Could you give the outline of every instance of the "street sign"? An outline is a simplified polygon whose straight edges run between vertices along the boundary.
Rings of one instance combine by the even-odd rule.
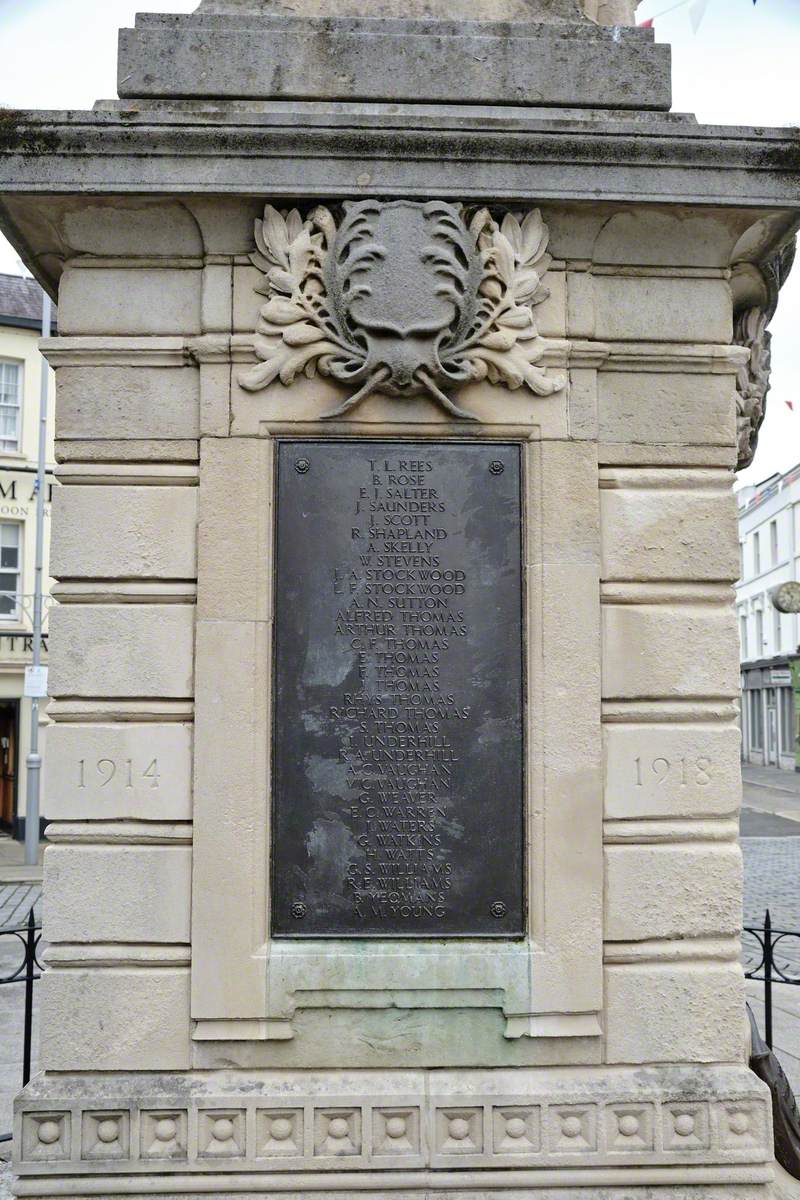
[[[48,669],[47,665],[37,666],[38,667],[30,666],[25,667],[24,696],[32,698],[46,698],[48,694]]]

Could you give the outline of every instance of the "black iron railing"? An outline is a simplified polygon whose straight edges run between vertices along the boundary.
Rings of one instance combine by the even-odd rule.
[[[743,950],[746,978],[764,982],[765,1030],[765,1040],[769,1048],[773,1049],[773,984],[778,983],[800,986],[800,930],[790,931],[772,928],[770,910],[766,910],[763,927],[744,927]]]
[[[31,1071],[33,1007],[33,983],[39,979],[42,968],[38,960],[37,953],[41,936],[41,926],[36,924],[33,907],[31,908],[26,923],[22,926],[0,929],[0,938],[5,939],[15,938],[21,945],[23,956],[10,974],[0,976],[0,986],[24,982],[25,992],[23,1047],[23,1087],[29,1082]]]
[[[33,1016],[33,983],[40,978],[42,968],[37,956],[41,935],[41,926],[36,923],[33,906],[30,908],[26,923],[21,926],[0,929],[0,939],[16,939],[21,945],[23,956],[11,972],[0,977],[0,985],[24,983],[23,1069],[23,1087],[29,1082],[31,1073]],[[12,1133],[0,1134],[0,1144],[11,1141]]]

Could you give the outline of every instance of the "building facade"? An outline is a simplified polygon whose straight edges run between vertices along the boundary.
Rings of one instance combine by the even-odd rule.
[[[736,593],[741,648],[743,757],[746,762],[800,771],[800,614],[779,612],[771,598],[779,585],[800,579],[800,463],[784,475],[774,475],[758,485],[743,488],[738,492],[741,576]]]
[[[24,838],[26,781],[26,759],[30,737],[30,700],[24,696],[24,667],[32,662],[33,647],[32,632],[36,526],[36,491],[41,375],[44,361],[37,348],[41,333],[42,291],[33,279],[0,273],[0,830]],[[45,571],[45,615],[49,605],[48,555],[50,502],[53,483],[52,422],[48,430]],[[42,656],[46,663],[47,621]],[[43,753],[45,728],[40,731],[40,749]],[[43,724],[47,723],[43,705],[40,710]],[[53,389],[51,376],[51,419]]]

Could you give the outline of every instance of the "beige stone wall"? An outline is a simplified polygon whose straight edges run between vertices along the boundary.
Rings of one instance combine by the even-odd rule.
[[[61,408],[57,426],[61,482],[54,508],[55,569],[60,605],[52,625],[58,649],[51,676],[55,715],[47,777],[53,845],[45,855],[45,923],[51,943],[51,969],[45,978],[42,1059],[49,1069],[187,1068],[191,1062],[188,997],[190,960],[194,613],[196,594],[199,370],[186,353],[184,338],[199,331],[203,274],[193,220],[184,208],[140,206],[119,222],[100,206],[90,220],[84,211],[65,217],[65,229],[87,255],[61,277],[60,343],[53,353]],[[169,245],[173,256],[162,266],[126,258],[126,237],[158,259]]]
[[[326,1010],[325,988],[347,989],[352,962],[308,954],[299,968],[268,938],[269,690],[272,439],[281,435],[450,436],[453,424],[424,400],[398,402],[376,396],[337,429],[317,424],[332,385],[306,379],[254,395],[241,390],[236,373],[252,359],[252,333],[259,304],[247,258],[254,205],[202,202],[135,210],[138,257],[98,218],[98,248],[82,224],[81,263],[68,262],[60,297],[62,338],[50,355],[58,373],[61,487],[56,500],[54,558],[61,608],[53,620],[53,710],[48,808],[57,820],[46,860],[51,971],[44,987],[44,1027],[70,1034],[46,1037],[42,1065],[56,1071],[264,1067],[705,1063],[741,1063],[744,1051],[743,991],[737,944],[739,917],[737,658],[729,589],[737,570],[732,478],[735,372],[726,257],[738,231],[715,216],[615,213],[609,208],[549,211],[555,257],[540,318],[549,369],[569,369],[570,388],[547,399],[474,385],[463,400],[483,417],[487,436],[519,439],[526,445],[531,706],[528,810],[531,923],[525,948],[425,958],[411,948],[376,962],[375,973],[413,992],[435,967],[442,1006],[360,1007],[358,996]],[[470,989],[488,997],[472,1009],[457,1008]],[[311,1002],[290,1004],[301,977]],[[174,228],[176,251],[165,251],[165,227]]]

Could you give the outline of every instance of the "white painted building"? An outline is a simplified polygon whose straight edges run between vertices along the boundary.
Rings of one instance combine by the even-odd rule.
[[[800,580],[800,463],[784,475],[775,475],[755,486],[744,487],[738,492],[741,577],[735,592],[741,644],[743,757],[748,762],[777,766],[790,771],[800,767],[800,614],[780,613],[773,605],[771,595],[778,584]]]
[[[0,830],[23,839],[27,777],[26,762],[30,739],[31,701],[23,695],[25,666],[33,660],[32,623],[35,559],[36,472],[38,455],[41,373],[45,365],[38,348],[41,331],[42,293],[37,282],[21,276],[0,274]],[[47,491],[45,499],[46,538],[49,545],[50,498],[53,485],[54,456],[52,427],[54,385],[51,371],[47,463]],[[40,750],[45,757],[47,717],[44,704],[40,708]],[[45,614],[49,608],[48,550],[45,546]],[[43,639],[44,661],[47,662],[47,635]]]

